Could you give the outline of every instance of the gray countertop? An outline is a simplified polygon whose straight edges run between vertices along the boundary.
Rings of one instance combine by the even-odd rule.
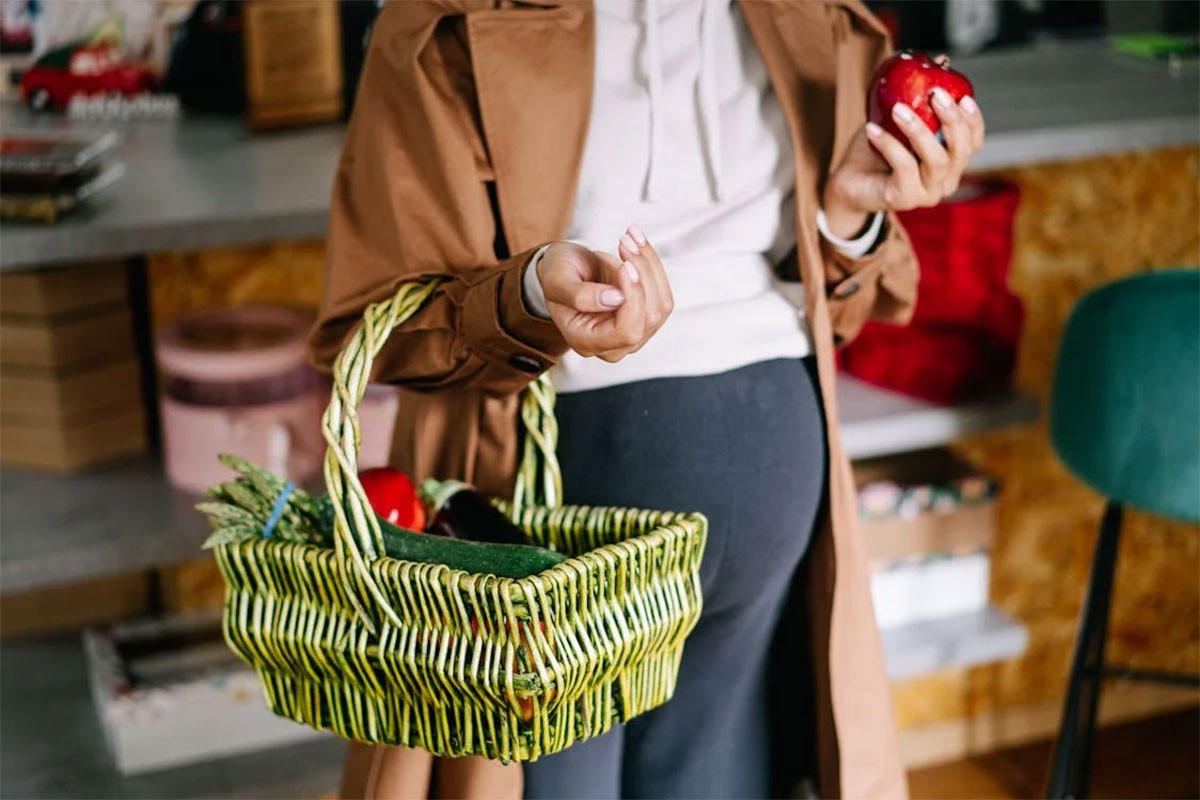
[[[53,227],[8,223],[0,237],[0,269],[24,269],[167,250],[185,250],[279,240],[321,237],[325,233],[330,187],[344,131],[339,125],[251,137],[236,120],[185,119],[174,121],[148,120],[119,126],[124,138],[117,157],[127,164],[126,175],[85,210]],[[961,59],[955,64],[971,77],[988,118],[989,139],[972,164],[981,170],[1196,143],[1200,138],[1200,82],[1195,64],[1186,65],[1181,75],[1171,75],[1165,64],[1140,61],[1112,53],[1100,42],[1052,44]],[[26,112],[6,107],[3,122],[4,133],[31,130],[87,131],[101,127],[57,118],[34,118]]]
[[[1200,140],[1200,71],[1193,60],[1174,75],[1165,62],[1151,62],[1114,53],[1101,41],[1047,44],[1035,47],[990,53],[954,61],[971,79],[988,121],[988,134],[984,147],[972,161],[972,169],[981,170],[1078,159],[1107,154],[1195,144]]]
[[[157,252],[319,237],[325,232],[330,189],[344,131],[340,124],[275,134],[250,135],[234,120],[189,118],[178,120],[145,120],[117,126],[122,140],[112,158],[127,165],[124,176],[81,209],[54,226],[5,222],[0,240],[0,269],[20,269]],[[36,117],[22,110],[5,117],[4,132],[36,130],[81,133],[100,132],[107,129],[95,123],[80,123],[52,117]]]

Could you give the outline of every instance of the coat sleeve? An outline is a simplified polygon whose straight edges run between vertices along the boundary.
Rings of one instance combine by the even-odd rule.
[[[834,246],[822,238],[821,247],[825,270],[827,298],[836,342],[841,343],[852,339],[868,320],[904,324],[908,322],[915,307],[918,276],[918,265],[907,236],[895,215],[889,212],[885,220],[886,231],[880,244],[866,256],[855,259],[838,252]],[[831,165],[837,163],[851,140],[866,122],[866,96],[876,68],[891,52],[886,32],[865,7],[853,0],[835,9],[834,32],[837,49],[837,71],[835,132]]]
[[[517,391],[558,359],[567,347],[554,324],[528,313],[521,297],[521,273],[533,250],[508,256],[499,227],[491,187],[492,172],[482,136],[463,16],[446,14],[438,2],[411,1],[385,4],[375,24],[333,189],[327,247],[324,295],[310,342],[311,358],[318,367],[328,370],[368,304],[390,297],[403,282],[439,277],[447,280],[420,312],[394,332],[374,363],[374,379],[421,391],[470,387],[501,395]]]

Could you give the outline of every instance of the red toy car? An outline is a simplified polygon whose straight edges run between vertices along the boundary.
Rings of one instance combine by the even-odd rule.
[[[70,45],[49,51],[20,77],[22,98],[31,109],[38,111],[54,108],[61,109],[68,107],[72,97],[79,95],[89,96],[115,94],[131,96],[155,90],[159,82],[153,72],[139,65],[122,62],[117,49],[107,44],[92,45]]]

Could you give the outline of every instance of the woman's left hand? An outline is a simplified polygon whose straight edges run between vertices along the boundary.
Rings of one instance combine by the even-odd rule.
[[[942,88],[933,92],[933,107],[941,123],[944,146],[907,105],[897,104],[892,111],[893,119],[908,138],[912,149],[877,125],[868,122],[852,141],[841,161],[830,175],[824,192],[823,207],[831,232],[840,237],[853,238],[865,225],[870,215],[878,211],[903,210],[936,205],[956,190],[970,159],[983,143],[985,126],[982,112],[972,97],[964,97],[957,105]]]

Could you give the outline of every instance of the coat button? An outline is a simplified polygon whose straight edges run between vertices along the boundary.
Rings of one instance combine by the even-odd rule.
[[[510,366],[523,372],[534,374],[539,374],[544,371],[544,367],[542,363],[536,359],[519,353],[514,353],[509,357],[508,362]]]
[[[850,280],[838,286],[834,293],[835,299],[844,299],[849,297],[856,293],[861,287],[857,281]]]

